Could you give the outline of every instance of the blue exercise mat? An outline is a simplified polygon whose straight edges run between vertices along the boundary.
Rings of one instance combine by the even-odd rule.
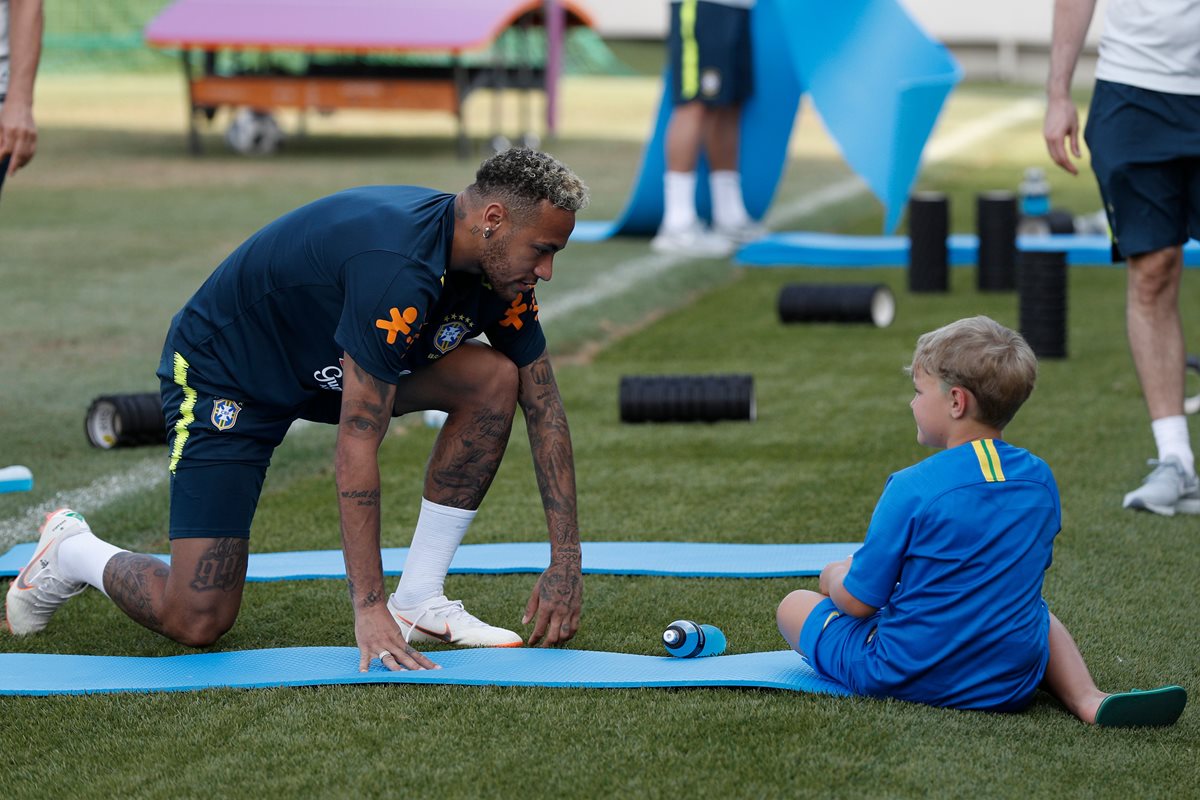
[[[734,258],[739,265],[761,267],[803,266],[820,267],[887,267],[908,266],[910,239],[905,236],[858,236],[813,232],[789,232],[772,234],[741,248]],[[1046,236],[1018,236],[1017,245],[1019,250],[1047,252],[1066,252],[1068,264],[1079,265],[1111,266],[1111,243],[1106,235],[1057,234]],[[973,234],[952,234],[947,240],[949,265],[968,266],[977,264],[978,238]],[[1184,264],[1189,267],[1200,266],[1200,242],[1192,240],[1184,245]]]
[[[443,668],[439,670],[390,672],[375,660],[367,673],[358,673],[359,651],[352,647],[302,647],[194,654],[165,657],[134,657],[42,654],[0,654],[0,695],[33,695],[192,691],[210,688],[242,688],[383,683],[602,688],[722,686],[770,688],[833,695],[850,695],[846,687],[817,675],[802,657],[790,650],[688,659],[568,649],[504,648],[434,652],[425,654]]]
[[[861,543],[785,544],[744,544],[673,542],[583,542],[583,572],[590,574],[645,575],[688,577],[733,577],[748,578],[816,576],[827,563],[844,558],[857,550]],[[451,565],[450,573],[506,574],[543,572],[549,562],[549,544],[544,542],[461,545]],[[338,550],[250,554],[247,579],[254,582],[309,579],[333,579],[346,577],[342,552]],[[35,543],[18,544],[0,557],[0,577],[17,575],[33,555]],[[382,552],[385,575],[401,575],[408,548],[384,548]],[[169,556],[161,555],[162,560],[169,562]]]
[[[847,160],[885,207],[885,231],[895,230],[919,168],[920,157],[946,98],[962,75],[949,51],[922,31],[895,0],[845,0],[833,3],[810,0],[758,0],[751,13],[755,91],[742,110],[739,162],[746,208],[757,219],[769,208],[787,159],[787,147],[802,92],[807,90],[826,127]],[[597,241],[616,235],[653,235],[662,219],[666,129],[673,101],[665,89],[638,174],[623,212],[613,221],[578,221],[572,241]],[[704,219],[710,218],[706,165],[701,161],[697,184],[697,210]],[[670,72],[664,76],[664,87],[670,87]]]

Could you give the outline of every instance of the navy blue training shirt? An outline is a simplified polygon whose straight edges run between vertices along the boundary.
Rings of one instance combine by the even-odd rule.
[[[546,347],[532,292],[510,303],[495,295],[480,274],[448,272],[454,226],[454,195],[412,186],[370,186],[343,191],[298,208],[262,228],[228,256],[174,318],[168,344],[189,363],[190,373],[214,390],[235,398],[288,409],[300,406],[320,391],[341,389],[343,350],[374,377],[394,385],[402,375],[429,365],[467,339],[486,333],[492,345],[522,367],[536,359]]]

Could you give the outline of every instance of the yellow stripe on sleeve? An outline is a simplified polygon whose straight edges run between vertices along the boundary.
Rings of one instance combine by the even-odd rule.
[[[173,357],[173,381],[183,389],[184,399],[180,407],[180,416],[174,427],[174,439],[169,467],[169,471],[174,474],[182,455],[182,450],[189,436],[189,427],[195,419],[194,412],[197,399],[197,392],[187,385],[189,363],[176,351]]]

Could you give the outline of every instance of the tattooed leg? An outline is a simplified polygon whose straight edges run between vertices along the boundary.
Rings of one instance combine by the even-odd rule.
[[[397,388],[395,414],[424,409],[441,409],[449,413],[430,457],[423,495],[433,503],[469,510],[477,509],[491,484],[506,449],[515,413],[518,380],[516,367],[510,359],[487,346],[469,342],[463,344],[428,368],[405,377]]]
[[[439,435],[429,462],[424,496],[432,502],[452,507],[473,510],[478,508],[497,472],[507,445],[513,421],[513,410],[484,407],[468,410],[452,411]]]
[[[236,538],[173,539],[170,566],[154,556],[126,553],[113,556],[104,569],[104,588],[117,606],[135,621],[149,629],[181,643],[193,646],[207,646],[214,642],[232,626],[240,607],[248,559],[248,540]]]

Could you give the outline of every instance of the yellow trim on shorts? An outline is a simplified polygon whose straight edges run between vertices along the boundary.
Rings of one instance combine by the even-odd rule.
[[[681,99],[690,100],[696,97],[699,91],[699,48],[695,36],[695,29],[698,0],[683,0],[680,9],[681,61]]]
[[[180,416],[174,427],[175,435],[170,455],[169,471],[174,474],[182,455],[182,450],[189,436],[189,427],[195,420],[194,411],[197,399],[197,391],[187,385],[189,363],[176,351],[173,355],[173,381],[183,389],[184,399],[180,407]]]
[[[983,476],[987,482],[1002,482],[1006,480],[993,440],[989,439],[983,439],[972,442]]]

